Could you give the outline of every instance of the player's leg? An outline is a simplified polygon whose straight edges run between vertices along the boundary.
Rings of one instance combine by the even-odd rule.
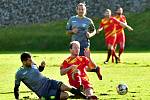
[[[60,95],[60,100],[67,100],[69,96],[67,92],[61,92]]]
[[[112,55],[112,53],[115,58],[117,64],[118,63],[118,59],[119,59],[116,55],[114,48],[114,45],[116,41],[116,37],[110,37],[106,39],[107,49],[108,49],[107,58],[105,62],[103,63],[106,64],[107,64],[109,60],[111,55]]]
[[[97,76],[98,76],[99,80],[102,80],[102,77],[100,67],[96,65],[96,64],[92,58],[91,59],[90,53],[90,49],[88,48],[87,47],[84,51],[84,55],[88,58],[89,58],[90,61],[88,62],[90,62],[88,67],[89,67],[87,71],[90,72],[96,72]]]
[[[125,43],[125,36],[122,32],[122,36],[120,37],[120,41],[119,44],[120,46],[119,51],[119,55],[118,53],[119,59],[121,55],[124,51]]]
[[[97,100],[98,99],[94,94],[92,86],[88,80],[83,78],[82,81],[82,83],[85,95],[88,97],[86,98],[92,100],[90,99],[94,100],[92,99]]]
[[[85,93],[87,97],[87,99],[92,100],[98,100],[97,96],[94,95],[93,90],[92,88],[87,88],[86,90],[85,88]]]
[[[108,50],[107,54],[107,58],[105,62],[103,63],[106,64],[107,64],[110,58],[113,53],[113,45],[109,44],[107,44],[107,48]]]
[[[64,84],[61,84],[61,88],[60,86],[61,91],[68,91],[72,93],[73,94],[81,96],[82,98],[86,98],[86,97],[83,93],[82,94],[80,90],[72,87],[70,87]]]
[[[113,52],[112,57],[112,63],[114,63],[114,59],[115,55]],[[114,48],[115,52],[116,51],[117,45],[117,43],[115,43]]]
[[[125,42],[125,35],[126,34],[122,33],[119,38],[120,39],[119,42],[119,46],[120,46],[118,55],[119,59],[119,63],[120,61],[120,57],[123,52],[124,52]]]

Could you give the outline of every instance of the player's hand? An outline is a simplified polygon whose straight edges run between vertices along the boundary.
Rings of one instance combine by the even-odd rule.
[[[90,33],[88,31],[86,34],[87,39],[88,38],[90,38]]]
[[[41,62],[41,66],[44,67],[45,67],[46,64],[44,60]]]
[[[97,29],[96,34],[99,34],[101,32],[98,30]]]
[[[84,51],[84,55],[89,58],[90,58],[90,49],[89,48],[85,48]]]
[[[69,67],[73,70],[76,70],[77,69],[77,65],[72,65]]]
[[[79,30],[75,27],[73,27],[72,30],[73,33],[77,33],[78,31]]]
[[[130,31],[133,31],[133,28],[129,26],[126,28]]]

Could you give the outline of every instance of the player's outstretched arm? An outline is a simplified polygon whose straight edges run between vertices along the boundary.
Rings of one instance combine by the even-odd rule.
[[[14,91],[14,95],[16,100],[19,100],[19,85],[15,84]]]
[[[46,65],[45,61],[42,61],[41,64],[38,69],[39,69],[39,70],[41,73],[44,69]]]
[[[120,25],[123,27],[127,28],[129,31],[133,31],[133,28],[128,25],[126,25],[128,24],[120,21]]]
[[[90,38],[93,37],[96,33],[96,31],[95,28],[93,32],[87,32],[86,36],[88,37],[86,38]]]
[[[103,28],[103,27],[99,28],[98,28],[96,32],[96,34],[99,34],[101,30],[102,32]]]

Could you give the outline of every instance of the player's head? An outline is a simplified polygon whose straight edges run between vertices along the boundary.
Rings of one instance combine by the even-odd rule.
[[[31,67],[32,62],[31,55],[29,52],[24,52],[20,55],[22,56],[20,57],[22,62],[24,66],[29,67]]]
[[[111,15],[111,10],[110,9],[106,9],[104,13],[105,18],[106,17],[110,17]]]
[[[119,7],[116,8],[115,13],[118,15],[122,15],[123,13],[123,8],[119,6]]]
[[[72,56],[78,56],[80,51],[80,43],[77,41],[74,41],[70,42],[70,51]]]
[[[77,11],[78,16],[82,17],[86,15],[86,7],[84,3],[79,3],[76,8],[76,13]]]

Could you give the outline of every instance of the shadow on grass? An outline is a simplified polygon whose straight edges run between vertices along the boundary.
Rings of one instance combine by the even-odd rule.
[[[32,91],[21,91],[18,93],[32,93]],[[11,94],[15,92],[13,92],[1,92],[0,94]]]

